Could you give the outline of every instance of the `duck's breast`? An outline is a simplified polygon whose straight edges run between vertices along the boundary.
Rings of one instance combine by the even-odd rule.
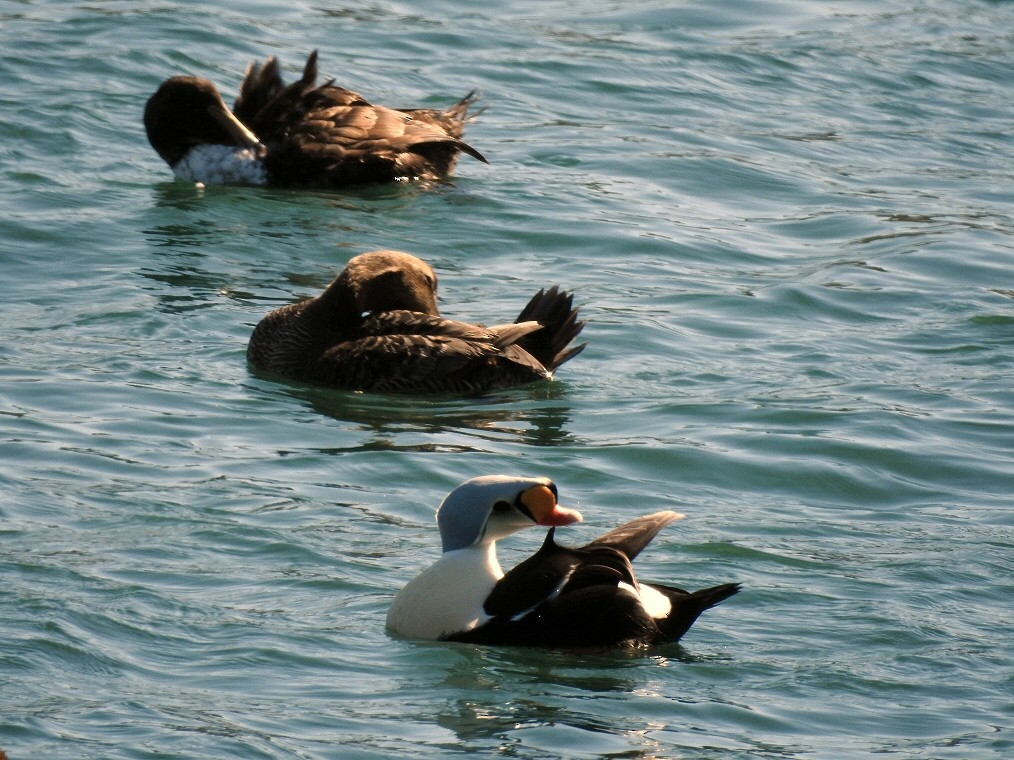
[[[425,640],[438,640],[458,632],[470,630],[486,622],[490,618],[483,610],[483,604],[498,579],[499,566],[491,566],[484,554],[471,548],[442,554],[440,559],[407,584],[396,596],[387,615],[387,628],[393,632],[409,638]]]

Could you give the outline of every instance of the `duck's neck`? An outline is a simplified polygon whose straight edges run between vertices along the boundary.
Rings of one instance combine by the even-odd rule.
[[[356,334],[361,320],[347,297],[332,284],[324,293],[303,303],[301,311],[301,321],[305,326],[309,326],[308,339],[315,344],[315,349],[325,349]]]
[[[340,277],[334,281],[318,296],[306,302],[304,306],[304,313],[314,313],[315,319],[324,322],[343,325],[354,321],[357,316],[352,298]]]
[[[467,567],[482,580],[491,580],[494,584],[504,575],[498,560],[495,541],[471,546],[465,548],[444,553],[440,560],[449,564]]]

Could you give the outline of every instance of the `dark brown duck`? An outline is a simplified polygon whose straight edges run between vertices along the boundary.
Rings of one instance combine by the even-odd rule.
[[[431,266],[413,255],[395,251],[375,251],[356,256],[320,296],[271,311],[255,328],[246,353],[253,368],[297,380],[349,390],[387,392],[476,394],[554,377],[553,372],[585,347],[570,345],[585,326],[572,304],[573,297],[555,286],[538,291],[513,323],[490,327],[447,319],[440,315],[436,300],[437,278]]]
[[[241,184],[283,187],[332,187],[415,179],[440,180],[450,175],[462,151],[485,163],[485,157],[460,139],[475,95],[470,94],[447,110],[423,109],[396,109],[371,104],[360,95],[328,81],[318,86],[317,50],[308,57],[301,80],[285,85],[277,59],[271,56],[264,64],[252,63],[248,68],[233,109],[229,109],[215,85],[205,78],[177,75],[165,81],[146,103],[144,122],[149,142],[178,178],[206,184]]]

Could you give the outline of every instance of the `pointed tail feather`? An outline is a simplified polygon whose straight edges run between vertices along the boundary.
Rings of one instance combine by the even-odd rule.
[[[543,329],[524,338],[519,344],[537,359],[551,372],[583,350],[587,344],[572,347],[568,346],[580,333],[585,325],[585,321],[578,321],[578,309],[572,307],[573,295],[560,290],[555,284],[548,290],[542,289],[532,298],[519,315],[516,322],[537,321],[543,325]]]
[[[305,65],[301,82],[305,85],[314,86],[318,75],[318,50],[314,49],[310,54]]]
[[[250,125],[261,111],[285,88],[277,58],[272,56],[262,64],[255,61],[249,64],[236,101],[233,110],[236,116],[245,124]]]
[[[434,135],[427,139],[423,135],[417,144],[418,147],[434,147],[440,150],[449,145],[483,163],[489,163],[483,154],[461,139],[465,123],[472,120],[485,109],[469,113],[470,107],[482,97],[474,90],[451,107],[445,110],[422,108],[401,108],[397,109],[415,118],[433,122],[441,126],[446,133],[444,136]]]
[[[659,639],[656,643],[676,642],[686,633],[702,613],[741,591],[741,583],[729,583],[689,593],[663,586],[649,585],[668,596],[673,607],[670,613],[664,620],[656,621],[660,631]]]
[[[477,90],[473,90],[444,112],[445,116],[458,121],[469,121],[480,115],[485,110],[485,106],[475,111],[471,111],[473,105],[481,99],[481,95]]]
[[[483,163],[489,164],[487,159],[477,150],[463,141],[458,140],[453,143],[458,149]]]

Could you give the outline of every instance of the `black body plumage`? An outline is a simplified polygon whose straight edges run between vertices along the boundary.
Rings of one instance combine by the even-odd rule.
[[[662,644],[678,641],[703,612],[740,591],[740,583],[729,583],[693,592],[651,582],[650,587],[667,598],[672,609],[663,617],[652,617],[632,590],[640,589],[631,562],[661,529],[681,516],[671,512],[663,512],[636,519],[579,548],[557,545],[552,528],[538,552],[512,569],[497,583],[483,607],[490,620],[470,630],[448,636],[447,640],[480,644],[561,647],[601,647]]]

